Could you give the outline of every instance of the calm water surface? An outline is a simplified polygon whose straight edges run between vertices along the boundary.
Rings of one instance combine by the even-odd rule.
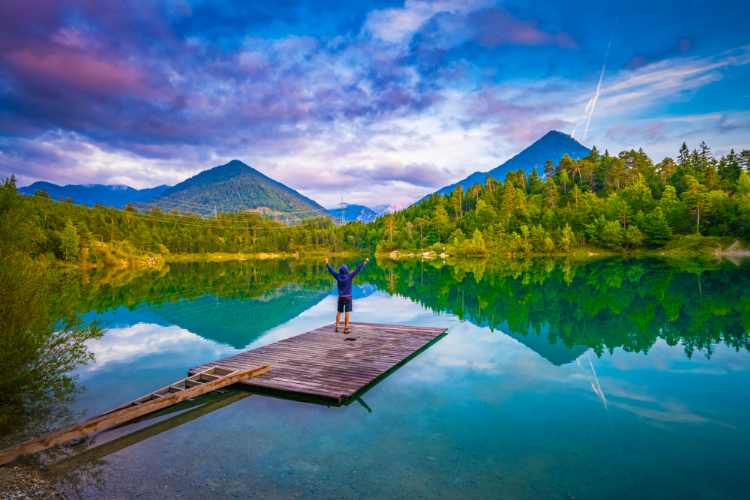
[[[448,327],[448,335],[363,395],[361,403],[336,408],[232,391],[201,407],[184,410],[182,421],[169,423],[172,414],[137,425],[144,429],[159,421],[159,430],[69,466],[67,487],[87,497],[202,498],[370,497],[387,498],[746,498],[750,487],[750,397],[750,337],[750,264],[607,260],[578,265],[546,260],[521,263],[452,267],[431,263],[374,264],[358,279],[354,315],[355,320]],[[276,262],[173,266],[168,273],[121,277],[87,277],[75,299],[86,320],[97,320],[106,330],[104,337],[88,344],[97,359],[77,371],[81,391],[72,406],[82,416],[103,411],[184,376],[187,367],[286,338],[331,322],[335,305],[332,282],[319,265]],[[100,437],[103,441],[127,433],[122,430]]]

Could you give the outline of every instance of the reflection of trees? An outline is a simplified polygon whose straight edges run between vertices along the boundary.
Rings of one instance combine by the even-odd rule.
[[[133,307],[143,303],[161,304],[210,295],[223,298],[248,299],[262,299],[272,297],[279,293],[279,289],[290,284],[297,284],[311,290],[326,290],[331,288],[332,283],[322,264],[318,262],[267,260],[224,263],[198,263],[172,264],[169,272],[159,271],[141,271],[135,272],[124,270],[117,274],[108,269],[98,273],[70,276],[69,285],[60,297],[56,306],[64,311],[71,308],[79,312],[92,311],[103,311],[122,306]]]
[[[131,271],[108,269],[90,274],[50,267],[19,252],[9,252],[0,257],[0,362],[4,368],[0,381],[0,439],[11,442],[61,424],[66,404],[75,392],[74,380],[69,374],[74,367],[91,359],[84,342],[100,333],[95,325],[84,326],[75,320],[79,314],[92,310],[103,311],[122,306],[133,307],[141,303],[162,304],[210,295],[217,297],[269,301],[288,293],[289,284],[297,284],[302,289],[323,291],[331,288],[332,283],[322,264],[317,262],[277,261],[253,261],[234,263],[199,263],[172,265],[172,272],[156,271]]]
[[[610,259],[578,264],[548,259],[476,263],[449,265],[431,262],[384,263],[381,269],[374,268],[368,277],[383,289],[408,297],[436,311],[449,312],[478,325],[501,329],[520,335],[547,330],[551,343],[560,340],[569,347],[585,345],[599,353],[619,347],[629,351],[646,352],[659,337],[672,345],[682,343],[689,357],[696,350],[711,355],[711,344],[722,342],[737,349],[750,348],[750,295],[746,293],[750,284],[750,264],[737,268],[729,264]]]
[[[49,429],[66,417],[65,404],[75,391],[74,379],[68,374],[74,367],[91,359],[91,355],[86,348],[85,341],[100,334],[96,326],[81,327],[70,315],[60,317],[50,311],[49,299],[61,285],[43,264],[19,254],[6,254],[0,258],[0,365],[2,369],[0,386],[0,447],[24,437]]]

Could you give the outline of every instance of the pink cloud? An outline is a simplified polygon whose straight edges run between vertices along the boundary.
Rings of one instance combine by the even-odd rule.
[[[480,44],[487,47],[494,47],[506,44],[535,46],[542,45],[553,45],[565,48],[573,48],[577,47],[575,40],[568,34],[564,32],[556,33],[548,33],[538,28],[536,22],[517,19],[506,12],[498,9],[489,9],[475,13],[475,17],[477,24],[477,39]]]
[[[128,63],[111,61],[80,51],[47,46],[48,47],[26,48],[7,53],[4,57],[17,71],[34,80],[48,82],[52,81],[80,89],[97,93],[134,93],[141,94],[148,93],[143,75],[139,69]]]

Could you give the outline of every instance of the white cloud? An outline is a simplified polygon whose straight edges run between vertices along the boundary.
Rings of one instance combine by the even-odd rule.
[[[409,107],[408,111],[382,112],[311,122],[305,117],[306,102],[292,108],[301,118],[287,135],[256,138],[238,136],[220,147],[187,145],[176,147],[174,155],[160,154],[150,157],[99,145],[95,140],[68,133],[49,133],[33,141],[37,148],[64,161],[50,175],[48,166],[37,171],[0,151],[0,174],[22,171],[21,185],[41,178],[58,182],[97,182],[129,184],[136,188],[178,182],[202,170],[236,157],[328,206],[337,204],[343,196],[348,203],[379,204],[385,200],[401,208],[446,184],[478,170],[488,170],[500,164],[552,127],[570,132],[590,97],[591,85],[563,79],[548,79],[543,83],[520,80],[471,88],[462,78],[441,83],[429,105]],[[743,47],[711,57],[680,57],[629,70],[608,73],[603,84],[588,143],[613,152],[640,146],[656,160],[675,155],[679,142],[708,140],[715,153],[750,147],[750,113],[743,110],[663,117],[650,111],[690,96],[693,91],[719,80],[729,68],[750,63],[750,47]],[[314,50],[313,42],[301,38],[292,45],[312,57],[310,81],[332,85],[331,73],[338,82],[358,89],[367,101],[375,92],[360,48],[351,46],[336,54]],[[406,18],[394,24],[395,33],[407,33],[422,19],[440,10],[475,8],[474,2],[410,2],[388,15]],[[404,89],[418,93],[423,82],[418,72],[408,66],[397,69]],[[412,177],[399,168],[392,179],[366,173],[396,166],[416,165],[429,170]],[[250,41],[242,59],[251,71],[261,71],[264,62],[254,54],[257,43]],[[381,36],[388,37],[386,24],[367,24]],[[333,90],[326,98],[334,101],[341,96]],[[293,101],[299,97],[295,94],[278,98]],[[392,62],[390,55],[380,55],[385,61]],[[287,51],[293,48],[284,46],[273,50]],[[148,152],[152,146],[142,144],[141,149]],[[422,180],[434,178],[433,186]]]
[[[107,329],[104,337],[87,342],[88,349],[95,357],[95,362],[87,365],[82,369],[84,373],[110,369],[114,365],[141,362],[151,356],[156,356],[159,360],[158,365],[162,366],[169,360],[188,366],[198,365],[206,359],[218,359],[237,351],[229,346],[210,341],[177,326],[164,326],[146,323],[137,323],[128,327]]]
[[[391,8],[372,11],[368,16],[363,29],[367,33],[378,39],[391,44],[408,44],[414,34],[428,21],[434,16],[440,13],[460,13],[471,12],[490,3],[482,0],[440,0],[432,1],[426,0],[407,0],[403,8]]]

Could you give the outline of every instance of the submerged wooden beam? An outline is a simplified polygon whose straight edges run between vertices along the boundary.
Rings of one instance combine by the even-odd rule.
[[[256,377],[269,372],[272,367],[268,364],[237,370],[219,366],[191,376],[190,380],[204,378],[209,380],[189,388],[186,380],[180,381],[185,388],[167,386],[124,406],[85,421],[33,439],[19,445],[0,452],[0,466],[9,463],[22,456],[29,455],[112,428],[150,413],[158,411],[181,402],[233,384],[248,378]],[[219,372],[219,376],[203,372]]]
[[[253,393],[242,389],[222,395],[208,395],[204,398],[216,398],[204,402],[182,412],[151,425],[77,453],[51,465],[50,470],[56,474],[60,474],[76,468],[85,463],[99,460],[109,455],[165,432],[190,422],[250,396]]]

